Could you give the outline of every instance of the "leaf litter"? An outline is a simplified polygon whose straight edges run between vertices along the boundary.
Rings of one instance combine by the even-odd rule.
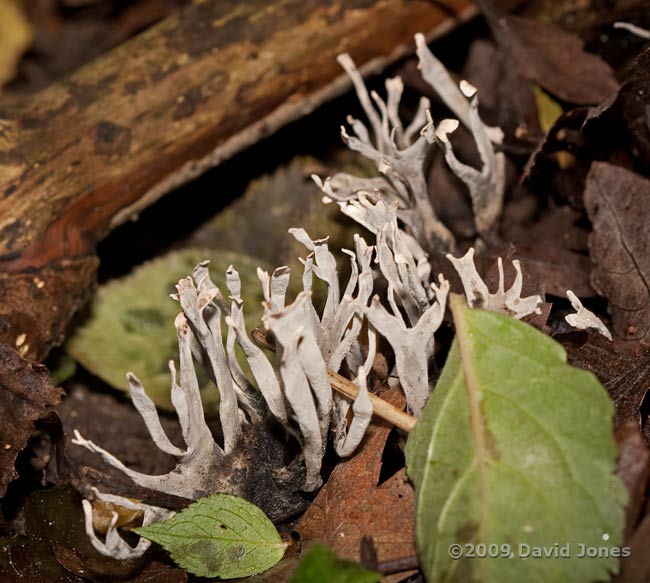
[[[503,128],[508,179],[499,235],[477,250],[476,263],[490,290],[496,289],[499,256],[521,259],[525,295],[539,295],[543,301],[536,325],[548,334],[564,332],[557,337],[567,351],[570,364],[594,373],[612,398],[619,455],[618,472],[629,493],[624,537],[633,554],[621,561],[618,582],[634,582],[650,575],[643,551],[650,537],[650,522],[647,514],[649,413],[645,399],[648,387],[647,316],[645,217],[649,147],[647,103],[642,97],[648,83],[647,51],[641,53],[627,73],[619,71],[620,86],[605,61],[584,50],[584,44],[576,35],[530,19],[500,13],[486,2],[480,2],[496,41],[476,40],[474,75],[485,74],[468,80],[479,87],[481,119]],[[415,517],[413,491],[402,468],[386,459],[401,441],[384,422],[373,421],[358,454],[325,469],[326,483],[312,501],[299,493],[301,476],[297,475],[290,491],[275,490],[262,474],[283,468],[300,444],[281,440],[271,447],[266,464],[250,455],[243,464],[258,470],[240,477],[245,497],[276,516],[285,535],[294,528],[302,539],[288,550],[288,558],[268,574],[270,581],[287,581],[314,541],[324,541],[340,558],[362,561],[362,539],[369,536],[379,565],[416,557],[413,534]],[[280,238],[240,237],[290,216],[302,227],[316,209],[303,201],[318,199],[305,179],[304,167],[321,163],[303,160],[258,183],[246,204],[239,202],[187,243],[204,247],[226,239],[231,250],[254,256],[258,262],[276,263],[279,249],[289,262],[296,250]],[[136,566],[103,563],[92,550],[80,554],[76,541],[30,547],[30,540],[39,540],[41,527],[28,520],[27,538],[12,538],[9,555],[26,569],[25,556],[54,548],[56,577],[73,581],[84,572],[100,579],[110,573],[117,580],[185,580],[185,572],[159,562],[160,554]],[[42,421],[59,398],[56,389],[45,389],[42,401],[26,412],[20,450],[39,423],[51,433],[59,466],[51,464],[50,483],[65,483],[67,474],[81,473],[68,479],[86,493],[92,484],[143,500],[153,494],[117,478],[110,468],[92,469],[97,463],[77,449],[62,453],[57,425]],[[436,205],[436,212],[464,253],[478,232],[467,187],[450,172],[440,153],[434,155],[428,191]],[[112,451],[142,472],[163,474],[172,467],[136,437],[142,426],[121,398],[108,394],[103,405]],[[565,317],[570,310],[565,290],[574,290],[577,299],[614,332],[614,342],[588,332],[567,332]],[[462,162],[481,168],[471,131],[450,135],[453,151]],[[85,418],[93,408],[92,391],[71,408],[77,388],[60,409],[68,433],[76,426],[70,412]],[[450,347],[451,327],[448,317],[431,356],[441,365]],[[445,257],[432,253],[429,258],[435,275],[441,270],[452,282],[452,290],[463,290]],[[395,352],[381,340],[375,361],[390,372]],[[161,420],[173,442],[180,443],[180,429],[162,413]],[[178,511],[190,502],[158,497],[154,502]],[[107,442],[104,428],[93,437],[91,420],[83,432],[98,441]],[[323,227],[344,239],[349,225]],[[8,477],[14,474],[12,451],[2,469]],[[283,192],[296,193],[294,202],[284,205]],[[270,222],[264,211],[278,207],[278,216]],[[605,477],[589,487],[605,489],[609,482]],[[262,450],[264,437],[246,436]],[[425,554],[420,553],[421,567],[431,573]],[[603,494],[601,499],[621,500],[618,489],[616,495]],[[590,511],[584,511],[576,523],[590,520]],[[368,176],[367,165],[350,170]],[[121,375],[131,364],[112,366]],[[606,458],[610,464],[613,445],[608,441]],[[75,494],[63,493],[70,509]],[[82,539],[79,523],[69,531]],[[439,375],[431,361],[430,382]],[[582,427],[576,435],[581,439],[591,431]],[[162,370],[168,355],[163,356],[155,366]],[[379,392],[383,398],[394,399],[394,392]],[[275,509],[268,502],[274,498],[283,500]],[[298,218],[291,213],[304,206],[304,213]],[[39,493],[32,495],[27,508],[36,503]],[[308,508],[297,523],[291,509],[299,514]],[[217,437],[221,430],[217,422],[211,429]],[[392,474],[381,478],[383,464]],[[51,500],[64,491],[54,487]],[[551,405],[565,407],[564,397]],[[604,562],[614,572],[617,562]],[[615,515],[614,505],[603,512]],[[67,510],[79,521],[82,514]],[[584,574],[596,565],[584,565]]]

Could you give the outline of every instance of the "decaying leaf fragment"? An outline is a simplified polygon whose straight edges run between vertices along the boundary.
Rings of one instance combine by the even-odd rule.
[[[7,486],[16,475],[14,464],[17,456],[26,445],[35,427],[35,422],[44,417],[53,407],[59,403],[64,392],[51,384],[48,371],[41,365],[28,363],[20,358],[17,352],[9,347],[0,343],[0,497],[4,496]]]
[[[630,343],[615,337],[612,341],[599,334],[583,333],[575,332],[561,335],[556,338],[567,351],[569,363],[573,366],[589,371],[596,375],[608,392],[615,406],[614,428],[617,429],[630,422],[641,428],[645,438],[649,444],[650,430],[647,419],[641,417],[641,406],[650,388],[650,354],[647,349],[631,350]]]
[[[646,47],[629,66],[617,93],[611,96],[589,111],[584,128],[588,133],[588,140],[599,142],[607,149],[610,143],[623,145],[631,157],[637,160],[645,167],[650,166],[650,132],[648,128],[648,101],[647,96],[650,91],[650,47]]]
[[[650,222],[650,180],[626,169],[603,162],[594,162],[588,175],[584,195],[585,206],[593,228],[589,241],[591,262],[593,266],[591,281],[595,290],[608,299],[614,335],[622,339],[639,341],[647,345],[650,341],[650,289],[648,285],[650,278],[650,238],[647,227]]]
[[[383,449],[391,429],[384,421],[375,420],[371,425],[361,448],[355,456],[338,464],[325,485],[298,524],[297,529],[304,542],[316,540],[326,543],[342,558],[358,561],[362,536],[372,536],[377,549],[378,560],[383,561],[414,556],[413,535],[413,490],[406,478],[404,470],[398,472],[380,485],[377,485],[381,470]],[[380,393],[383,398],[396,405],[403,405],[404,401],[396,390]]]
[[[479,4],[499,45],[506,51],[509,58],[509,66],[514,68],[517,74],[540,85],[551,94],[569,103],[591,105],[599,103],[619,88],[613,71],[603,59],[584,50],[584,44],[578,35],[541,21],[503,13],[486,0],[479,0]]]
[[[457,335],[437,386],[407,444],[407,469],[416,489],[416,535],[422,568],[429,581],[457,581],[474,580],[490,583],[518,583],[529,580],[533,571],[539,581],[569,581],[583,583],[607,579],[618,567],[618,548],[624,526],[625,488],[614,474],[616,449],[612,433],[613,406],[601,384],[592,374],[566,365],[566,352],[559,344],[530,326],[500,314],[465,307],[460,296],[451,296],[451,307]],[[551,560],[520,552],[520,544],[532,548],[570,545],[570,557]],[[465,544],[493,546],[499,551],[480,558],[467,556]],[[596,557],[577,557],[580,544],[609,550]],[[453,544],[462,545],[458,560],[452,560],[449,554]]]

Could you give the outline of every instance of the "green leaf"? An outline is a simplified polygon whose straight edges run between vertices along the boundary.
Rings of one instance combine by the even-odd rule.
[[[624,515],[625,489],[614,473],[616,448],[612,433],[613,406],[606,392],[593,374],[567,365],[565,351],[558,343],[526,324],[500,314],[467,308],[460,297],[452,296],[451,305],[457,335],[439,381],[406,445],[407,470],[416,488],[416,535],[422,567],[429,583],[467,581],[490,583],[570,581],[574,583],[608,580],[617,569]],[[468,545],[487,544],[473,549],[487,558],[468,558]],[[454,544],[461,545],[462,557],[454,561],[450,556]],[[533,549],[550,551],[551,558],[534,558]],[[594,558],[580,557],[582,547],[600,555]]]
[[[319,581],[326,581],[330,583],[377,583],[383,578],[381,574],[364,569],[358,564],[352,561],[341,559],[329,548],[321,544],[315,544],[310,548],[291,578],[290,583],[313,583]]]
[[[128,384],[125,378],[126,371],[132,371],[138,376],[149,395],[159,407],[171,409],[168,361],[178,359],[178,348],[174,320],[180,309],[178,302],[168,297],[175,291],[175,285],[181,278],[189,276],[196,264],[206,259],[210,259],[211,277],[227,296],[224,272],[232,263],[240,274],[248,327],[258,326],[262,311],[263,294],[255,271],[261,262],[248,256],[225,251],[190,248],[170,253],[139,266],[128,276],[112,281],[101,287],[93,300],[89,319],[72,334],[64,348],[83,366],[115,388],[128,392]],[[209,390],[203,395],[215,400],[207,405],[216,406],[217,391]],[[202,388],[210,384],[206,375],[197,367]],[[225,336],[228,328],[224,325],[222,329]]]
[[[216,494],[197,501],[168,520],[134,529],[139,535],[159,544],[168,551],[175,562],[190,573],[203,577],[218,577],[225,579],[251,576],[267,570],[277,564],[284,555],[287,544],[283,542],[274,525],[258,507],[241,498],[224,494]]]
[[[365,175],[376,175],[376,166],[345,151],[341,160],[339,155],[330,169],[312,157],[294,157],[288,165],[277,168],[272,174],[263,176],[250,182],[244,195],[237,199],[192,235],[191,244],[210,248],[228,243],[228,249],[254,257],[258,257],[272,266],[287,265],[292,271],[289,288],[289,297],[302,291],[302,265],[299,259],[309,252],[287,232],[290,227],[302,227],[314,238],[329,237],[329,247],[341,265],[349,265],[349,257],[338,250],[353,245],[353,234],[359,232],[360,226],[341,214],[337,204],[323,205],[320,191],[309,177],[311,173],[327,176],[338,170]],[[315,277],[313,290],[315,304],[325,303],[326,287]]]

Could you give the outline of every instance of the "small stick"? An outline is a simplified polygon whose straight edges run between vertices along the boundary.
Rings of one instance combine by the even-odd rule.
[[[412,416],[373,394],[369,392],[369,398],[372,404],[374,414],[408,433],[415,427],[416,419]],[[356,399],[360,389],[352,382],[341,375],[328,369],[328,375],[332,389],[351,399]],[[251,335],[254,342],[259,346],[268,350],[275,351],[275,344],[272,338],[263,328],[259,327],[253,330]]]
[[[412,416],[372,393],[368,393],[369,398],[372,405],[374,414],[408,433],[415,427],[416,419]],[[359,388],[349,380],[339,374],[328,369],[328,374],[331,386],[335,390],[349,398],[354,399],[358,396]]]

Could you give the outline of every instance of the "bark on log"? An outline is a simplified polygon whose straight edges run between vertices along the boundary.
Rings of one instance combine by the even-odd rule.
[[[92,290],[97,264],[94,247],[107,233],[174,188],[347,88],[335,57],[346,50],[367,71],[381,67],[412,49],[413,33],[440,34],[477,12],[469,0],[446,0],[446,12],[427,0],[279,0],[227,1],[197,0],[190,6],[19,105],[0,109],[0,341],[16,347],[24,358],[39,360],[61,339],[68,321]]]

